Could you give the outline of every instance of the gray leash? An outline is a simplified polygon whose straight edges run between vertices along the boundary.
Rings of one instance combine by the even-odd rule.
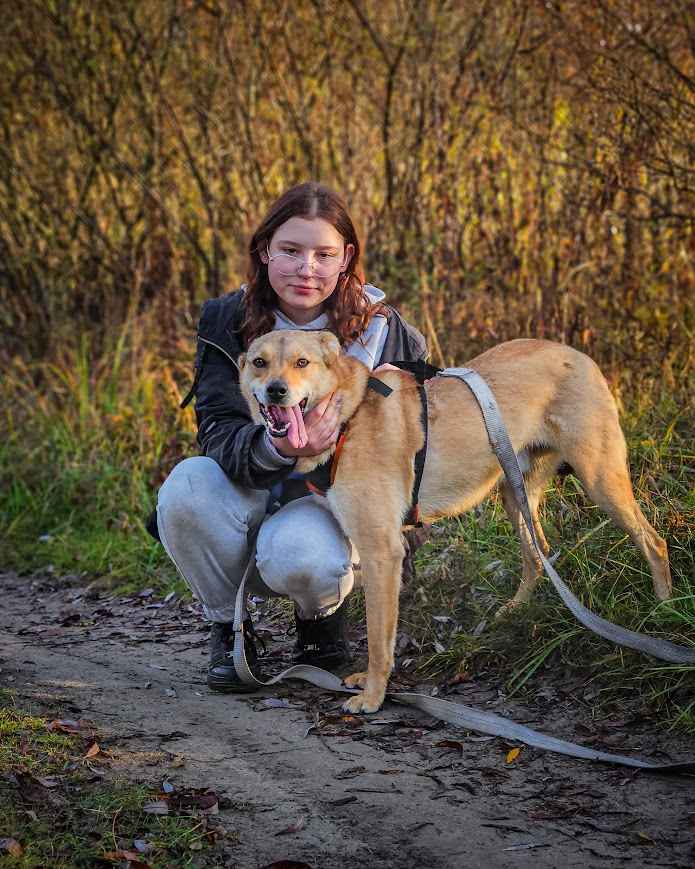
[[[535,532],[522,474],[493,393],[483,378],[472,369],[459,368],[444,370],[439,376],[454,377],[464,382],[471,390],[481,409],[492,448],[512,486],[516,500],[544,569],[567,606],[580,622],[594,632],[612,641],[674,663],[695,663],[695,650],[687,648],[621,628],[596,615],[582,605],[561,579],[540,548]],[[518,741],[534,747],[583,759],[622,765],[657,772],[695,774],[695,761],[660,764],[638,758],[598,751],[541,733],[493,713],[480,711],[462,704],[411,692],[387,692],[386,697],[401,704],[411,706],[458,727]],[[233,660],[237,674],[247,684],[258,688],[272,686],[287,679],[300,679],[327,690],[343,693],[357,693],[357,689],[347,688],[339,677],[322,669],[308,665],[295,665],[266,681],[259,680],[250,670],[245,654],[243,624],[246,614],[246,584],[256,569],[255,537],[251,542],[251,554],[237,593],[235,605]]]
[[[495,398],[488,384],[476,371],[466,368],[454,368],[443,371],[440,376],[457,378],[466,384],[474,395],[482,412],[491,446],[512,487],[517,505],[520,509],[535,549],[548,576],[568,608],[581,623],[595,633],[617,644],[643,652],[659,659],[673,663],[695,664],[695,648],[688,648],[622,628],[598,616],[583,606],[560,577],[541,549],[535,532],[522,473],[514,450],[505,427]]]

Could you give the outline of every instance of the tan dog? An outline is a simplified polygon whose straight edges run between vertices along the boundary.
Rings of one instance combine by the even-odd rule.
[[[386,371],[378,377],[395,391],[387,398],[366,388],[370,371],[360,362],[342,353],[337,339],[329,332],[276,331],[257,338],[239,360],[241,388],[255,419],[265,422],[273,432],[301,441],[302,415],[331,392],[342,397],[341,419],[349,424],[333,485],[327,494],[329,506],[360,554],[366,599],[369,660],[367,673],[355,673],[344,682],[364,689],[346,702],[346,710],[372,712],[381,707],[393,661],[403,547],[401,525],[409,510],[414,476],[414,455],[424,445],[420,401],[413,376],[402,371]],[[571,465],[590,497],[627,531],[648,562],[657,598],[667,599],[672,591],[666,544],[647,521],[634,498],[627,467],[627,452],[614,401],[597,365],[585,355],[566,346],[546,341],[521,339],[496,346],[466,364],[484,376],[495,394],[514,449],[529,458],[525,477],[535,528],[544,550],[549,550],[536,514],[545,488],[563,461]],[[490,444],[478,405],[466,386],[451,378],[436,378],[428,382],[429,442],[420,493],[420,513],[428,521],[461,513],[479,504],[499,482],[508,515],[522,540],[523,572],[519,588],[509,607],[528,600],[541,574],[541,567]],[[330,458],[331,449],[316,457],[297,459],[296,471],[306,472]]]

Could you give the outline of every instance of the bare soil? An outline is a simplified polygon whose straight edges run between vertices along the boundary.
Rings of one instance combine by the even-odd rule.
[[[0,576],[0,686],[16,690],[19,702],[90,719],[99,727],[99,744],[109,752],[107,775],[154,784],[166,778],[177,787],[210,788],[224,797],[216,821],[227,834],[216,857],[201,855],[197,864],[259,869],[277,861],[297,861],[316,869],[440,867],[605,867],[625,865],[684,867],[694,866],[695,778],[662,776],[584,762],[526,748],[508,763],[509,743],[444,726],[425,715],[390,704],[374,716],[354,717],[341,713],[342,698],[296,682],[247,696],[214,694],[205,685],[208,630],[195,604],[173,598],[165,601],[147,592],[126,599],[79,583],[78,578]],[[479,679],[449,687],[453,699],[493,710],[553,734],[613,751],[631,751],[666,761],[693,755],[688,738],[660,732],[631,708],[598,720],[576,685],[549,684],[528,703],[508,701],[499,685]],[[287,663],[292,638],[260,607],[271,666]],[[364,638],[357,630],[358,651],[364,651]]]

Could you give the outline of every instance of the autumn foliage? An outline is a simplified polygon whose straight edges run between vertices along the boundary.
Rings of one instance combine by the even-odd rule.
[[[94,348],[105,349],[123,321],[151,313],[151,341],[166,357],[191,336],[201,300],[237,287],[243,278],[247,237],[270,202],[290,184],[312,177],[343,192],[366,237],[368,275],[427,332],[436,361],[459,359],[504,338],[529,335],[563,340],[592,353],[603,365],[687,373],[692,332],[695,169],[695,16],[691,5],[674,0],[552,0],[369,0],[280,2],[197,0],[29,0],[6,7],[0,25],[0,316],[5,356],[49,358],[87,332]]]

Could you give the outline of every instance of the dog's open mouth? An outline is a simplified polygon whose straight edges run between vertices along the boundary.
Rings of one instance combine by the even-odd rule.
[[[308,442],[308,438],[304,424],[303,416],[306,408],[307,398],[293,406],[265,405],[259,401],[260,410],[264,418],[269,432],[272,437],[282,438],[286,436],[293,448],[303,448]]]

